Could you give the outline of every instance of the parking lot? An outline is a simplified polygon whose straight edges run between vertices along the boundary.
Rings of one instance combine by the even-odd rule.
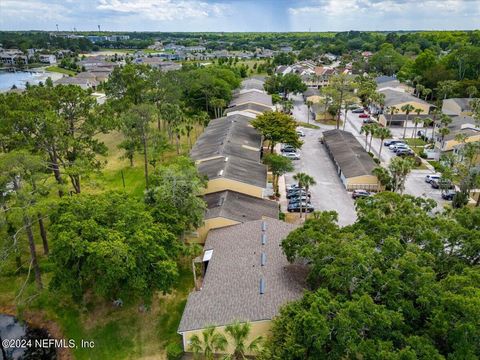
[[[321,130],[313,129],[308,129],[299,127],[306,135],[302,138],[304,145],[298,151],[302,159],[293,161],[295,168],[295,172],[285,174],[286,184],[294,184],[293,175],[298,172],[303,172],[308,174],[315,179],[317,185],[311,186],[311,202],[317,211],[334,210],[339,214],[339,224],[343,226],[351,224],[356,220],[356,214],[353,200],[342,184],[337,174],[334,166],[324,147],[318,140],[321,136]]]
[[[435,211],[441,211],[446,203],[448,203],[448,201],[443,200],[441,196],[441,190],[437,189],[433,189],[430,184],[425,182],[425,176],[428,174],[432,174],[432,171],[428,170],[413,170],[408,176],[405,185],[405,192],[403,193],[419,197],[423,197],[432,199],[437,202],[437,206]]]

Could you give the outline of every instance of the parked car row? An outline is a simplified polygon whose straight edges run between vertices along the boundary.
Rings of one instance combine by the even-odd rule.
[[[305,189],[301,189],[298,184],[294,184],[287,187],[287,191],[286,196],[288,200],[288,204],[287,211],[290,212],[300,212],[300,209],[302,209],[302,212],[312,212],[315,210],[310,201],[311,195],[309,191],[308,193]]]
[[[406,143],[402,141],[398,141],[394,140],[394,143],[390,142],[390,145],[387,145],[391,151],[395,153],[398,156],[413,156],[416,154],[415,153]],[[387,141],[383,144],[386,145]]]
[[[448,179],[443,179],[441,174],[430,174],[425,176],[425,182],[429,183],[433,189],[442,189],[442,193],[441,195],[444,200],[452,201],[456,193],[454,184]]]
[[[281,149],[281,155],[292,160],[298,160],[300,159],[300,155],[297,153],[297,149],[290,145],[286,144],[282,144]]]

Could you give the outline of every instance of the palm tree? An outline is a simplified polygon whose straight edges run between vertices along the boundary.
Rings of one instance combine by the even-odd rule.
[[[247,345],[246,342],[250,334],[251,328],[250,323],[242,323],[236,322],[224,328],[226,332],[232,339],[232,343],[234,347],[234,352],[225,359],[232,360],[242,360],[246,359],[246,353],[253,353],[259,351],[259,346],[263,339],[261,336],[254,339]]]
[[[432,93],[432,89],[428,88],[425,88],[422,93],[423,97],[424,95],[424,100],[427,101],[428,96]]]
[[[388,169],[391,175],[393,191],[398,192],[401,194],[404,192],[406,178],[413,168],[414,164],[412,159],[408,158],[396,157],[389,163]]]
[[[309,175],[305,173],[298,173],[293,176],[293,180],[297,181],[300,189],[300,218],[302,218],[302,213],[303,211],[301,197],[302,189],[305,189],[306,194],[308,194],[309,187],[316,184],[314,178]]]
[[[397,107],[393,106],[389,108],[390,116],[390,120],[387,124],[387,127],[390,126],[393,118],[393,115],[398,113],[400,111]]]
[[[478,94],[478,88],[477,90],[476,86],[473,85],[468,87],[467,86],[466,91],[469,96],[469,98],[472,98]]]
[[[450,129],[447,127],[443,127],[439,129],[439,133],[441,137],[441,149],[443,149],[444,144],[444,140],[445,136],[449,134],[450,133]]]
[[[415,117],[413,120],[414,125],[413,134],[412,132],[412,137],[414,140],[414,145],[416,148],[416,142],[415,142],[417,135],[417,128],[419,124],[423,122],[423,119],[419,117]]]
[[[437,116],[442,114],[441,110],[437,108],[434,110],[433,110],[431,114],[432,114],[431,122],[432,126],[432,139],[435,143],[435,131]]]
[[[201,353],[205,360],[213,360],[216,352],[225,350],[228,344],[226,337],[216,331],[215,327],[211,326],[202,331],[202,340],[197,334],[193,335],[190,339],[190,349],[194,354],[196,359]]]
[[[428,141],[427,131],[428,127],[433,123],[433,120],[430,118],[424,118],[423,121],[423,128],[425,132],[425,137]]]
[[[407,137],[406,136],[406,130],[409,118],[409,114],[416,108],[410,104],[405,104],[405,105],[401,107],[401,109],[405,114],[406,115],[404,123],[404,131],[403,138]]]
[[[365,149],[367,149],[368,143],[368,136],[371,134],[372,128],[369,123],[365,125],[363,125],[360,130],[360,133],[364,133],[366,137],[365,140]]]
[[[313,104],[313,102],[311,101],[306,101],[307,109],[307,123],[309,123],[310,117],[310,111]]]
[[[378,124],[374,123],[370,125],[370,136],[369,147],[368,151],[370,152],[371,150],[372,141],[374,136],[379,128]]]
[[[381,141],[381,143],[378,156],[381,161],[381,154],[383,146],[383,143],[385,139],[392,137],[392,133],[391,133],[390,129],[381,127],[376,130],[376,134],[375,134]]]

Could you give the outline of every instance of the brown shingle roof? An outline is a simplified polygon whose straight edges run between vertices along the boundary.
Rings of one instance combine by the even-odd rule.
[[[280,307],[286,303],[300,298],[303,294],[305,274],[303,267],[289,264],[280,247],[281,241],[297,226],[273,219],[265,219],[213,230],[209,232],[205,245],[205,250],[214,250],[209,262],[201,290],[190,293],[178,330],[180,333],[191,330],[201,329],[211,325],[217,326],[229,324],[235,321],[251,321],[269,320],[278,314]],[[262,222],[266,222],[266,243],[262,246]],[[260,282],[262,278],[264,282],[264,293],[260,294]],[[261,258],[263,252],[265,257],[264,267],[261,264]]]
[[[228,190],[205,195],[204,199],[207,204],[207,211],[204,219],[209,219],[219,217],[227,218],[236,221],[243,222],[261,219],[264,217],[278,218],[279,211],[278,204],[274,201],[263,199]]]

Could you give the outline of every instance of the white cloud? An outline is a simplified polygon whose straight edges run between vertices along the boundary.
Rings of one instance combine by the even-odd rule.
[[[20,5],[18,0],[0,0],[0,18],[2,22],[7,20],[16,19],[16,21],[27,20],[36,18],[40,16],[45,20],[60,20],[65,19],[70,12],[70,10],[59,4],[53,3],[47,3],[43,1],[35,0],[23,0]]]
[[[178,20],[190,18],[198,18],[222,15],[227,8],[225,4],[217,4],[194,0],[182,0],[178,1],[172,0],[100,0],[96,9],[110,11],[127,15],[139,15],[146,18],[154,20],[165,21]]]

